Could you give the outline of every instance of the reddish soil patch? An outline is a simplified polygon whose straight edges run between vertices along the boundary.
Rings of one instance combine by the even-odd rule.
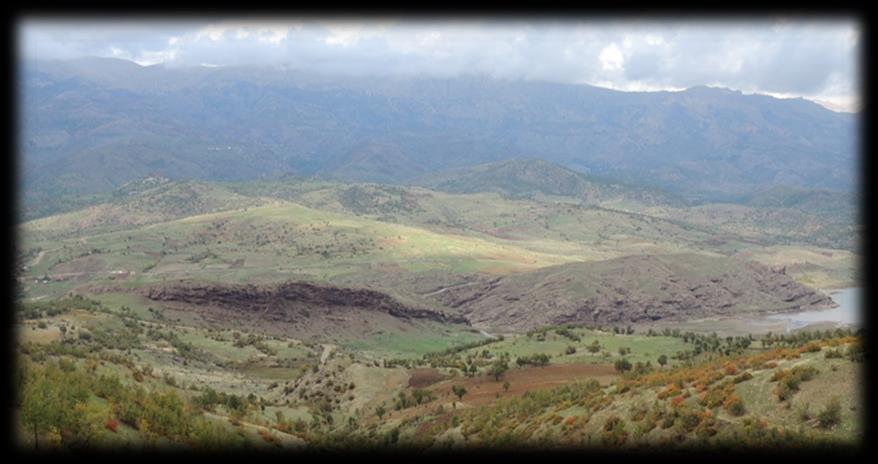
[[[422,388],[434,384],[447,378],[448,376],[443,374],[434,368],[420,368],[418,369],[414,369],[410,371],[410,377],[408,383],[409,387],[414,388]]]
[[[431,389],[436,397],[444,397],[457,400],[451,391],[451,385],[463,385],[467,390],[462,402],[467,404],[476,405],[490,403],[496,400],[498,392],[501,398],[505,397],[522,395],[527,391],[541,390],[548,389],[574,382],[595,379],[605,385],[615,379],[618,375],[612,365],[604,364],[569,363],[551,365],[544,367],[531,367],[520,369],[510,369],[499,382],[488,376],[483,375],[473,378],[461,377],[443,382]],[[503,384],[507,380],[510,384],[509,392],[504,392]]]
[[[451,390],[452,385],[463,385],[467,391],[458,407],[475,406],[489,404],[501,399],[522,395],[527,391],[544,390],[579,381],[597,380],[603,385],[607,385],[617,378],[618,374],[611,364],[568,363],[551,365],[544,367],[513,368],[509,370],[499,382],[486,375],[470,378],[460,376],[442,381],[429,388],[435,400],[422,405],[398,411],[389,411],[385,419],[403,419],[432,411],[441,404],[445,404],[446,410],[452,401],[458,400]],[[504,381],[509,381],[510,389],[504,393],[503,386]]]

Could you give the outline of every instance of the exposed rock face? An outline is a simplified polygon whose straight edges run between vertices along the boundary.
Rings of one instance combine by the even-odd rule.
[[[434,297],[451,308],[457,308],[474,326],[505,330],[519,331],[545,325],[566,323],[623,324],[670,318],[679,320],[717,315],[790,311],[828,307],[833,303],[829,297],[799,284],[782,272],[752,262],[736,259],[688,254],[659,256],[632,256],[597,262],[573,263],[483,281],[476,284],[450,289]]]
[[[264,329],[282,328],[284,333],[298,332],[329,331],[358,331],[357,325],[363,335],[386,326],[389,321],[400,324],[422,321],[432,321],[442,323],[467,323],[466,319],[459,316],[448,316],[437,311],[407,307],[385,294],[370,290],[323,286],[299,282],[288,282],[272,286],[203,284],[203,283],[178,282],[171,285],[155,286],[142,289],[141,293],[151,300],[162,302],[168,309],[195,312],[210,321],[244,321]]]

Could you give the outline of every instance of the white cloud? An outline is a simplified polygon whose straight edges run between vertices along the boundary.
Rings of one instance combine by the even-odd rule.
[[[620,49],[614,42],[601,50],[599,57],[603,70],[613,71],[617,70],[621,70],[624,64],[624,58]]]
[[[450,76],[476,74],[509,79],[529,79],[600,85],[617,89],[660,90],[714,84],[744,91],[801,96],[840,105],[858,101],[857,65],[860,30],[853,22],[802,22],[790,18],[772,22],[604,22],[566,21],[543,22],[334,20],[223,21],[198,23],[27,22],[20,28],[23,57],[55,59],[89,55],[110,56],[148,64],[163,63],[174,66],[280,64],[293,68],[364,75],[417,75]]]

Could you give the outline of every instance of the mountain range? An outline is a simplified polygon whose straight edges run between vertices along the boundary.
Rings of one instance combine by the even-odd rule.
[[[515,159],[543,160],[582,174],[700,199],[738,199],[774,188],[815,188],[845,193],[856,190],[856,115],[833,112],[804,99],[781,99],[701,86],[678,92],[621,92],[591,86],[469,77],[451,78],[360,78],[321,75],[278,68],[171,68],[160,65],[144,67],[124,60],[93,58],[68,61],[26,61],[20,71],[22,174],[25,218],[59,212],[51,207],[59,198],[106,193],[132,180],[153,174],[178,179],[231,181],[278,177],[286,173],[347,181],[405,184],[438,182],[442,175],[469,166]]]

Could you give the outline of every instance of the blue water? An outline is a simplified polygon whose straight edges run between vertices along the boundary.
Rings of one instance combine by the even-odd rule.
[[[830,291],[830,297],[838,306],[827,310],[809,311],[794,313],[775,314],[767,317],[774,320],[785,320],[789,322],[788,330],[802,327],[819,322],[833,322],[840,326],[861,326],[862,317],[861,296],[862,287],[850,288]]]

